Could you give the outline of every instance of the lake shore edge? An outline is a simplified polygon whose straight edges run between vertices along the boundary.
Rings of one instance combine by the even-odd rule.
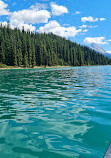
[[[9,70],[13,69],[11,70],[20,69],[34,69],[47,68],[62,68],[75,67],[82,67],[80,66],[72,66],[68,65],[70,66],[67,66],[63,65],[65,66],[58,65],[56,66],[36,66],[32,68],[26,67],[19,67],[9,66],[2,68],[0,68],[0,70]],[[81,65],[84,66],[109,66],[107,65]]]
[[[17,69],[34,69],[47,68],[53,68],[66,67],[72,67],[70,66],[62,66],[56,65],[58,66],[36,66],[32,68],[26,67],[12,67],[14,66],[10,67],[12,66],[1,68],[0,69],[0,70],[4,70]]]

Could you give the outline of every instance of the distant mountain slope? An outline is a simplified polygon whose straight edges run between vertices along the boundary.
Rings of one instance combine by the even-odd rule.
[[[90,47],[92,49],[96,51],[97,52],[98,52],[106,57],[109,57],[107,58],[111,59],[111,54],[107,53],[101,46],[96,44],[97,43],[92,43]]]

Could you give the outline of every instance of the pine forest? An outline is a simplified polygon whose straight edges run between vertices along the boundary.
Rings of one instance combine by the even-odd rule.
[[[18,29],[11,30],[10,26],[5,27],[1,26],[0,27],[0,62],[9,66],[17,66],[22,67],[20,66],[32,68],[35,66],[54,66],[58,65],[65,66],[74,66],[95,65],[104,65],[111,64],[111,60],[110,60],[102,55],[92,50],[85,46],[82,46],[64,38],[55,35],[51,33],[49,34],[42,34],[30,32],[25,32],[24,29],[21,31]]]

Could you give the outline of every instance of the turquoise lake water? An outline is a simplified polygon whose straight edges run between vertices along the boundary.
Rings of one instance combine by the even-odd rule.
[[[103,158],[104,155],[111,141],[111,66],[94,66],[92,67],[80,67],[41,69],[32,69],[10,70],[0,70],[0,158]]]

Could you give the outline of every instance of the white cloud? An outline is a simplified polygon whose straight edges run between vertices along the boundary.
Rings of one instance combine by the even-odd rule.
[[[83,17],[82,16],[81,21],[85,23],[85,22],[89,21],[90,22],[95,22],[99,20],[98,18],[94,18],[91,16],[87,17]]]
[[[97,25],[93,26],[91,25],[89,26],[87,25],[78,26],[81,28],[95,28],[99,26]]]
[[[85,25],[83,25],[78,27],[82,28],[87,28],[89,26]]]
[[[44,10],[46,6],[47,5],[43,4],[36,3],[35,7],[34,5],[32,6],[28,9],[21,10],[17,11],[14,11],[14,12],[10,14],[9,19],[10,17],[10,26],[13,30],[16,27],[20,29],[21,30],[22,30],[23,26],[25,31],[29,30],[32,31],[36,31],[36,27],[34,26],[33,25],[33,24],[42,23],[47,23],[49,18],[51,17],[50,12],[49,12],[46,10]],[[4,3],[0,0],[0,9],[1,9],[0,11],[4,9],[5,7],[6,9],[8,5]],[[2,22],[2,25],[7,26],[7,22],[5,21],[6,22]],[[38,10],[41,9],[43,10]]]
[[[36,27],[31,24],[20,24],[22,25],[18,25],[17,28],[19,28],[21,30],[24,28],[25,31],[29,31],[33,32],[36,31]]]
[[[102,45],[107,44],[107,42],[105,42],[105,37],[98,37],[90,38],[92,37],[87,37],[84,39],[84,43],[89,44],[94,43]]]
[[[88,32],[88,30],[86,29],[84,30],[82,31],[84,32]]]
[[[92,26],[91,25],[87,27],[91,28],[95,28],[99,26],[98,25]]]
[[[42,33],[46,32],[44,33],[52,33],[59,36],[67,38],[70,37],[75,37],[79,32],[83,32],[82,31],[81,29],[77,30],[75,26],[69,27],[61,27],[59,23],[57,21],[53,20],[53,21],[48,22],[50,23],[45,24],[45,26],[44,27],[40,27],[38,31],[38,32]]]
[[[111,39],[107,40],[107,41],[111,42]]]
[[[2,9],[7,8],[8,4],[6,4],[2,1],[0,0],[0,9]]]
[[[8,24],[5,20],[4,22],[0,22],[0,26],[1,24],[4,28],[5,25],[6,28]]]
[[[71,24],[63,24],[63,26],[69,26]]]
[[[47,9],[47,4],[40,3],[36,3],[36,4],[31,6],[30,8],[34,10],[38,10],[45,9],[43,10]]]
[[[29,24],[44,23],[47,23],[49,18],[50,18],[50,13],[46,10],[41,10],[39,11],[27,9],[28,10],[21,10],[17,12],[16,11],[11,15],[10,22],[12,25],[15,25],[26,24],[24,23]]]
[[[12,6],[18,5],[14,2],[13,1]]]
[[[76,11],[75,14],[80,14],[81,12],[80,11]]]
[[[101,18],[98,20],[102,21],[106,20],[106,18]]]
[[[8,6],[9,5],[0,0],[0,15],[10,15],[10,13],[8,9],[6,9]]]
[[[77,12],[73,13],[73,15],[77,15],[82,13],[79,11],[75,11]]]
[[[65,13],[68,13],[68,9],[65,7],[61,5],[62,6],[60,6],[53,2],[51,2],[50,5],[52,10],[52,14],[58,16],[59,16]]]
[[[111,52],[111,51],[105,51],[110,54]]]
[[[91,16],[87,17],[83,17],[82,16],[81,21],[85,23],[85,22],[89,21],[87,22],[95,22],[101,20],[99,21],[103,21],[107,19],[105,18],[94,18]]]
[[[29,31],[33,32],[36,31],[36,27],[34,26],[31,25],[33,24],[27,25],[29,24],[21,24],[17,26],[13,25],[11,25],[10,24],[5,21],[4,22],[0,22],[0,25],[7,27],[8,24],[11,26],[9,27],[13,29],[15,28],[19,28],[21,30],[24,28],[25,31]]]

